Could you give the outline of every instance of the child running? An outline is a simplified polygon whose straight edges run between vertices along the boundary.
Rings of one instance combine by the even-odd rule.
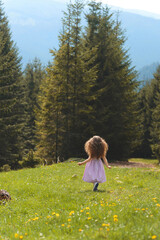
[[[79,162],[78,165],[81,165],[86,164],[85,171],[84,170],[83,180],[90,183],[93,183],[94,185],[93,191],[97,191],[99,183],[102,183],[106,181],[105,171],[104,168],[103,163],[105,164],[107,168],[111,168],[108,163],[106,156],[106,154],[108,150],[108,145],[103,138],[102,138],[98,136],[94,136],[88,140],[85,144],[85,150],[88,155],[88,159],[82,162]]]

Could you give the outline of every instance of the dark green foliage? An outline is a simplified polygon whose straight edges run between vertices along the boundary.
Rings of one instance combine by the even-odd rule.
[[[116,160],[124,160],[129,156],[131,149],[132,151],[133,140],[136,136],[135,128],[136,124],[136,106],[135,101],[137,96],[136,91],[137,83],[135,77],[136,77],[134,69],[131,68],[130,60],[126,50],[124,48],[125,39],[123,31],[121,29],[121,24],[118,19],[118,17],[112,16],[109,11],[108,7],[103,7],[101,3],[97,3],[93,0],[89,5],[90,7],[89,12],[86,16],[88,25],[86,29],[87,33],[85,37],[89,47],[97,46],[96,63],[98,66],[98,71],[96,84],[93,89],[97,96],[95,100],[94,105],[96,119],[94,125],[96,134],[104,137],[109,144],[110,148],[109,153],[109,158]]]
[[[160,119],[159,115],[160,107],[160,67],[158,67],[153,79],[144,86],[140,91],[138,95],[139,115],[139,128],[140,138],[136,140],[139,142],[139,143],[136,150],[136,156],[140,157],[151,158],[156,157],[158,160],[160,157],[160,151],[159,153],[160,145]]]
[[[117,160],[124,160],[129,156],[136,134],[135,128],[136,124],[136,90],[137,84],[135,80],[135,72],[130,66],[130,61],[126,50],[123,49],[125,38],[120,26],[118,19],[114,20],[107,7],[103,7],[101,3],[97,3],[93,1],[89,4],[90,9],[86,16],[87,22],[87,26],[84,33],[81,28],[81,14],[83,9],[83,5],[81,1],[75,1],[75,4],[69,4],[63,20],[63,30],[60,35],[59,40],[59,47],[58,51],[52,51],[54,58],[53,65],[49,67],[47,77],[43,84],[43,95],[41,99],[41,111],[39,112],[37,124],[38,128],[39,142],[37,146],[37,154],[51,162],[53,159],[57,160],[58,156],[66,158],[74,156],[80,157],[84,155],[83,146],[85,141],[94,134],[102,135],[110,145],[110,158]]]
[[[160,162],[160,65],[157,69],[156,73],[154,74],[154,78],[152,81],[153,89],[153,93],[154,105],[152,109],[152,120],[150,129],[151,141],[151,147],[154,155]]]
[[[86,48],[85,44],[82,38],[82,33],[80,24],[83,5],[80,0],[73,4],[69,4],[67,12],[64,14],[63,25],[63,30],[59,37],[60,41],[60,46],[58,51],[51,51],[54,57],[53,65],[48,68],[48,73],[46,81],[43,85],[43,89],[44,93],[42,99],[41,111],[39,115],[39,120],[37,123],[39,131],[40,141],[37,147],[38,149],[39,155],[50,161],[57,161],[58,156],[59,157],[67,158],[71,156],[78,156],[83,154],[83,145],[88,136],[91,131],[92,127],[89,122],[92,117],[93,109],[90,103],[93,97],[90,90],[96,78],[96,69],[93,65],[94,59],[95,49]],[[46,85],[50,87],[46,89]]]
[[[148,83],[139,91],[137,101],[139,111],[138,122],[138,127],[139,137],[136,139],[137,143],[134,155],[137,157],[151,158],[152,156],[152,151],[150,145],[151,142],[150,129],[152,121],[151,114],[152,116],[152,110],[154,103],[153,99],[154,89],[153,84],[149,83]]]
[[[0,4],[0,166],[3,166],[5,164],[9,164],[12,168],[16,168],[18,165],[18,161],[21,157],[21,151],[23,146],[21,144],[21,131],[23,123],[23,90],[21,82],[22,77],[21,76],[21,68],[20,63],[21,59],[19,58],[17,49],[11,39],[11,35],[7,19],[3,10],[1,3]]]
[[[31,149],[28,153],[23,159],[23,161],[21,161],[21,167],[25,168],[29,168],[29,167],[33,168],[34,167],[38,164],[39,164],[39,161],[35,158],[33,150]]]
[[[23,154],[26,155],[30,150],[34,150],[36,141],[36,129],[35,125],[36,115],[36,111],[39,111],[39,102],[38,98],[41,94],[40,87],[42,81],[45,75],[45,71],[39,59],[35,58],[32,63],[28,63],[24,71],[23,80],[25,88],[25,102],[26,102],[25,106],[26,118],[25,125],[23,130],[24,144]]]

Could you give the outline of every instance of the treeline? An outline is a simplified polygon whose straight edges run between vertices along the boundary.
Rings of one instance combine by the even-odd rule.
[[[108,7],[91,0],[86,8],[81,0],[77,0],[73,3],[69,3],[62,19],[62,30],[59,35],[59,50],[50,50],[53,57],[53,62],[44,67],[38,58],[27,64],[25,71],[21,71],[21,61],[17,48],[12,40],[8,22],[1,3],[0,10],[0,165],[1,169],[8,167],[15,169],[22,167],[33,167],[38,163],[44,161],[48,163],[57,162],[58,159],[65,160],[71,157],[85,157],[83,146],[86,140],[94,135],[101,135],[109,144],[108,160],[126,160],[132,156],[152,158],[160,156],[160,130],[159,126],[160,92],[159,80],[160,76],[160,68],[158,68],[154,78],[151,82],[139,90],[136,73],[131,66],[131,60],[124,45],[126,38],[117,14],[111,13]],[[85,27],[81,27],[84,18],[86,23]]]

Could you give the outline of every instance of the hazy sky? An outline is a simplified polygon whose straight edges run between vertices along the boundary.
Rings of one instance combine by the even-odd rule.
[[[160,0],[122,0],[101,0],[102,2],[112,6],[115,6],[127,9],[132,9],[141,10],[154,13],[156,14],[160,14]],[[63,2],[69,2],[69,0],[2,0],[3,3],[8,6],[12,6],[15,8],[23,5],[26,6],[30,4],[31,2],[38,3],[46,4],[56,2],[54,1]],[[100,0],[96,0],[98,1]]]
[[[149,1],[145,0],[102,0],[102,2],[107,3],[105,4],[116,6],[127,9],[132,9],[141,10],[154,13],[156,14],[160,14],[160,0],[147,0]]]

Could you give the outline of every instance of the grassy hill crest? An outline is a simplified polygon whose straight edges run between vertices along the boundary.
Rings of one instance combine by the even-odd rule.
[[[0,173],[0,188],[6,190],[11,194],[12,200],[4,205],[0,205],[1,222],[0,239],[96,239],[153,239],[160,236],[160,230],[158,226],[160,217],[160,213],[159,209],[160,205],[159,191],[160,169],[156,166],[153,168],[126,168],[112,167],[112,169],[105,169],[106,172],[107,182],[100,184],[98,192],[92,192],[92,184],[83,182],[82,178],[85,166],[77,166],[77,162],[71,162],[63,163],[32,169],[25,169],[17,171],[6,172]]]

